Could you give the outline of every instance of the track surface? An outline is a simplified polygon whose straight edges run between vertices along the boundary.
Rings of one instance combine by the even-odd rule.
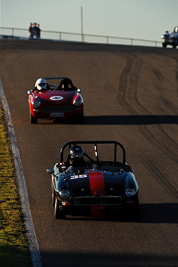
[[[0,40],[0,73],[4,90],[10,109],[20,152],[29,196],[31,211],[44,266],[103,266],[178,266],[178,122],[178,51],[173,49],[86,44],[64,43],[37,41]],[[127,161],[135,171],[136,176],[139,182],[140,190],[141,217],[139,221],[130,221],[123,219],[119,221],[111,221],[104,219],[94,219],[69,216],[66,220],[54,220],[53,215],[53,208],[51,203],[50,177],[45,173],[46,168],[52,168],[54,164],[59,161],[59,149],[66,141],[75,140],[115,140],[121,142],[127,150]],[[83,89],[83,96],[85,100],[85,125],[80,125],[47,123],[43,121],[37,125],[30,125],[27,98],[27,91],[34,87],[35,80],[42,76],[68,76],[73,80],[74,84]]]

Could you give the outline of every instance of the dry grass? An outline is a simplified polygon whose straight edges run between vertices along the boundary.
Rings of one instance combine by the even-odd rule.
[[[2,107],[0,101],[0,264],[2,267],[11,266],[15,267],[16,266],[23,267],[32,266],[30,256],[27,239],[23,222],[23,219],[18,191],[15,181],[15,177],[14,168],[11,155],[7,136],[6,129],[3,118],[3,112]]]

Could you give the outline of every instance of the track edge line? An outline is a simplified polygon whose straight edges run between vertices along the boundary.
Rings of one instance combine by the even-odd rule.
[[[8,129],[8,133],[10,140],[10,144],[13,156],[18,185],[22,211],[24,223],[26,231],[26,234],[28,241],[32,264],[35,267],[43,267],[42,263],[41,258],[39,247],[36,235],[32,218],[30,208],[27,189],[24,175],[19,151],[15,134],[15,130],[13,125],[9,108],[4,92],[2,84],[1,77],[0,78],[0,96],[5,117],[6,125]]]

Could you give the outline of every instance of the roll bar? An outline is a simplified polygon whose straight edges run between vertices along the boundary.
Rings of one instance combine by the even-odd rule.
[[[126,165],[126,154],[124,146],[120,143],[116,141],[70,141],[63,145],[63,146],[60,151],[61,161],[62,163],[64,160],[64,151],[66,147],[69,147],[70,150],[71,146],[76,145],[89,144],[93,144],[94,146],[95,154],[97,162],[98,164],[99,162],[99,156],[97,146],[97,144],[114,144],[114,163],[116,164],[117,153],[117,149],[118,145],[122,150],[123,154],[123,165]],[[84,151],[84,155],[94,163],[96,163],[91,159]]]
[[[50,80],[55,79],[67,79],[72,80],[68,77],[45,77],[47,78],[44,77],[42,78]]]

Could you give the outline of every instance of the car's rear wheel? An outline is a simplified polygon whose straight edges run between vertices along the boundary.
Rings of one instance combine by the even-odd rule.
[[[57,219],[65,219],[66,217],[66,216],[65,212],[61,210],[59,206],[59,202],[56,196],[55,198],[55,203],[54,214],[54,218]]]
[[[37,124],[37,118],[33,117],[30,111],[30,120],[31,124]]]

